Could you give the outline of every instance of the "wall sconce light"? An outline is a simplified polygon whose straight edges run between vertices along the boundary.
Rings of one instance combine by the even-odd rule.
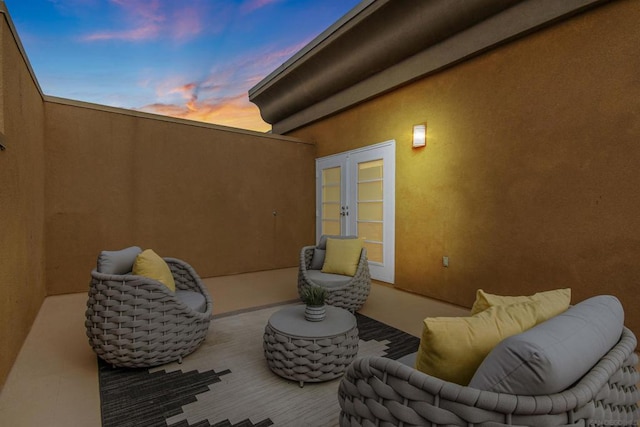
[[[426,144],[426,124],[422,124],[418,125],[413,125],[413,147],[415,148],[420,147],[424,147]]]

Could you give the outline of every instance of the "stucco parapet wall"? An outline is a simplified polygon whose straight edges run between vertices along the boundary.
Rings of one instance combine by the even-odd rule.
[[[18,33],[12,20],[10,14],[4,1],[0,0],[0,14],[2,14],[6,22],[18,48],[23,59],[28,69],[32,79],[37,88],[41,95],[43,94],[41,88],[26,54],[26,52],[19,37]]]
[[[81,108],[91,109],[105,112],[152,120],[161,121],[195,127],[206,128],[231,133],[240,134],[286,142],[314,145],[314,144],[297,138],[267,133],[260,132],[214,124],[210,123],[172,117],[123,108],[109,106],[57,97],[45,95],[43,100],[46,102],[71,106]]]
[[[491,48],[510,41],[609,0],[365,0],[255,86],[249,92],[249,99],[258,106],[264,120],[273,125],[273,133],[285,133],[340,111],[477,55]]]

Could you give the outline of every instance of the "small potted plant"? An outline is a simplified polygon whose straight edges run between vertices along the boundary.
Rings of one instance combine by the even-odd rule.
[[[327,296],[327,292],[324,288],[316,286],[308,286],[301,290],[301,300],[306,304],[305,313],[305,319],[309,321],[322,321],[326,316],[326,312],[325,301]]]

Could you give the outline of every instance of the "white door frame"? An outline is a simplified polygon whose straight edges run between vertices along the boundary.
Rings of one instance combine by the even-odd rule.
[[[343,235],[357,234],[357,191],[356,187],[357,179],[357,163],[380,159],[383,159],[383,206],[384,210],[383,219],[383,263],[369,261],[369,265],[372,278],[393,284],[395,277],[395,147],[395,139],[377,144],[316,159],[316,240],[320,238],[322,231],[322,218],[321,205],[322,201],[321,172],[324,168],[341,167],[341,205],[352,211],[350,215],[341,217],[341,227]]]

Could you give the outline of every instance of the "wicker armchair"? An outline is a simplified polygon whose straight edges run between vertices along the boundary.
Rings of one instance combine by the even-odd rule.
[[[625,328],[619,341],[595,366],[574,385],[560,393],[535,396],[488,392],[443,381],[423,373],[394,360],[378,357],[357,358],[346,371],[339,388],[339,401],[341,408],[340,425],[353,427],[378,425],[393,426],[407,425],[486,426],[496,427],[508,425],[531,426],[636,426],[640,417],[637,404],[640,396],[637,386],[640,376],[635,367],[638,363],[638,357],[634,350],[637,344],[635,336],[629,329]]]
[[[129,274],[109,274],[101,273],[94,269],[91,273],[92,278],[88,295],[85,326],[90,345],[100,358],[115,366],[136,368],[155,366],[174,361],[181,361],[183,357],[193,352],[203,341],[208,331],[212,312],[212,300],[194,269],[183,261],[173,258],[164,258],[175,280],[176,292],[172,292],[160,282],[145,277]],[[189,301],[193,301],[195,295],[200,302],[200,309],[194,309]]]
[[[371,280],[368,263],[366,249],[362,248],[356,273],[353,277],[347,276],[342,276],[342,280],[328,284],[322,280],[314,280],[310,275],[312,260],[316,249],[324,249],[323,244],[326,245],[326,238],[335,236],[322,236],[318,246],[306,246],[302,248],[300,255],[298,277],[298,292],[300,296],[305,288],[316,286],[324,287],[327,291],[326,303],[330,305],[343,308],[348,310],[354,312],[360,309],[368,298],[371,287]],[[316,277],[323,276],[316,269],[315,273]]]

